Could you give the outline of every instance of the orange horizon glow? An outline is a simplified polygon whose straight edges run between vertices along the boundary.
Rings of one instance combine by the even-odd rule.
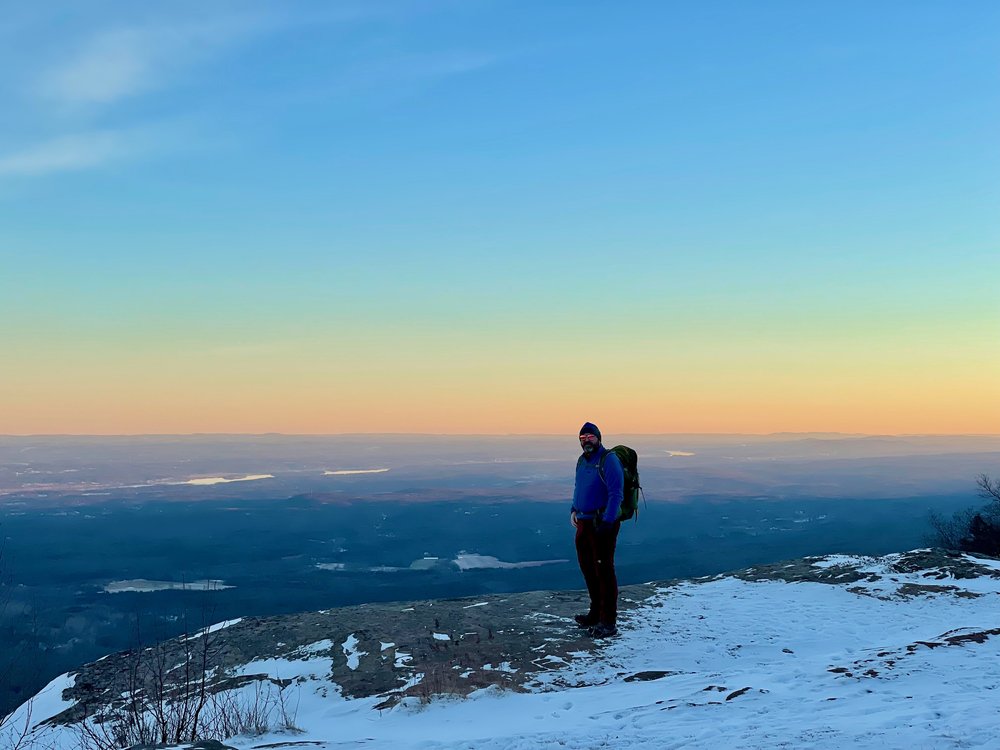
[[[797,329],[775,316],[769,336],[701,330],[694,325],[676,330],[639,332],[639,344],[614,342],[589,351],[586,332],[571,323],[534,331],[535,338],[522,338],[524,327],[502,331],[400,329],[377,340],[341,340],[327,333],[306,344],[293,341],[253,348],[196,347],[175,339],[82,342],[65,337],[11,347],[0,381],[0,434],[343,434],[366,433],[459,434],[564,434],[590,419],[612,434],[769,434],[779,432],[871,434],[994,434],[1000,424],[1000,351],[988,345],[993,321],[967,325],[962,337],[918,327],[911,336],[872,329]],[[611,337],[612,325],[593,332],[596,339]]]
[[[474,420],[460,413],[430,414],[411,408],[408,412],[383,406],[374,417],[363,405],[285,408],[273,402],[271,408],[255,408],[252,414],[236,407],[218,406],[193,416],[178,410],[154,409],[131,415],[94,401],[85,409],[76,408],[71,416],[54,404],[49,410],[20,414],[8,410],[0,422],[0,435],[142,435],[241,434],[327,435],[346,434],[534,435],[572,434],[583,421],[593,421],[609,434],[730,434],[767,435],[777,433],[828,433],[878,435],[995,435],[1000,416],[995,408],[960,417],[945,404],[913,414],[906,403],[855,406],[853,410],[836,403],[821,408],[811,405],[810,412],[778,418],[774,404],[734,407],[722,413],[708,414],[696,407],[663,409],[661,419],[649,408],[605,403],[588,407],[582,402],[542,413],[529,407],[511,408],[492,414],[480,412]],[[316,417],[325,412],[329,417]]]

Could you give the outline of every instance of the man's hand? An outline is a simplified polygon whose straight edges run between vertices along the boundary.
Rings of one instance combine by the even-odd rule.
[[[577,528],[578,524],[576,511],[571,511],[570,518],[570,522],[573,528]]]

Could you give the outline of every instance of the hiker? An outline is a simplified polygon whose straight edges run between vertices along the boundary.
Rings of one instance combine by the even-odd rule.
[[[582,454],[577,461],[573,502],[570,517],[571,524],[576,529],[575,542],[579,563],[590,597],[590,611],[575,616],[576,622],[594,638],[602,638],[616,635],[618,588],[614,565],[615,546],[621,524],[618,517],[623,498],[623,468],[618,456],[602,445],[600,429],[588,421],[581,429],[579,436]]]

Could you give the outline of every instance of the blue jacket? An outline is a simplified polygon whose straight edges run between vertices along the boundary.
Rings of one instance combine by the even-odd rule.
[[[579,519],[597,518],[599,513],[605,522],[612,523],[616,520],[623,497],[623,471],[618,457],[601,444],[596,452],[588,456],[582,454],[577,462],[572,510],[576,512]],[[604,481],[601,477],[598,468],[600,460],[606,454],[603,469]]]

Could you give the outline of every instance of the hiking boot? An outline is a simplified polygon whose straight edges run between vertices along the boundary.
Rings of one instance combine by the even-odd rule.
[[[599,623],[599,619],[597,616],[590,613],[578,614],[573,617],[578,626],[582,628],[589,628]]]
[[[588,629],[588,634],[594,638],[602,638],[613,637],[619,634],[616,626],[603,623],[599,623]]]

